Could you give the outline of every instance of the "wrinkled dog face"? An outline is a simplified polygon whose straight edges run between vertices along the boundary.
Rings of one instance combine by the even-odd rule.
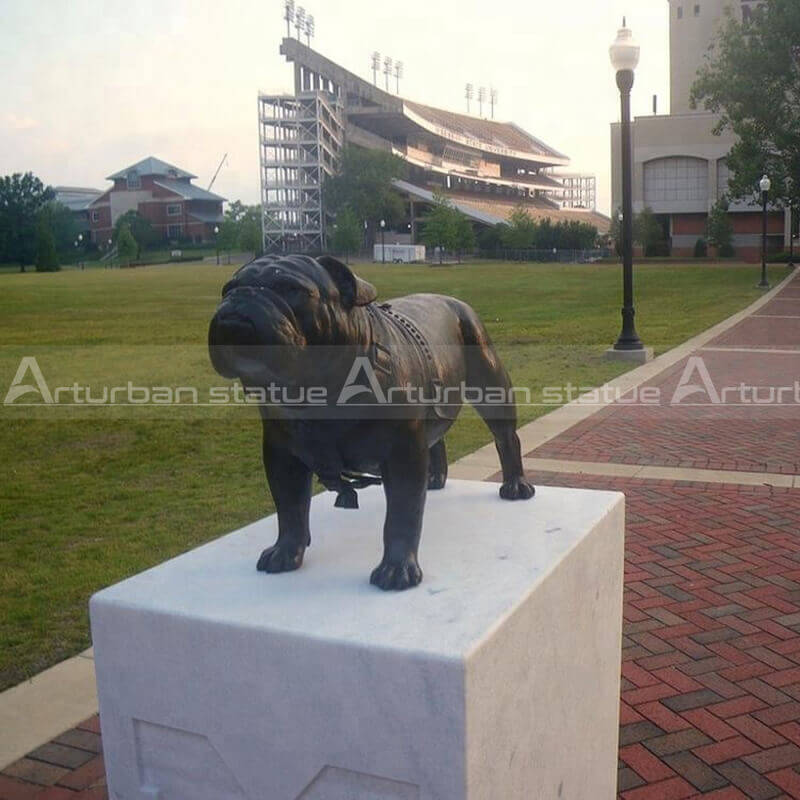
[[[229,378],[239,377],[247,385],[263,385],[272,381],[286,385],[296,384],[300,379],[300,361],[307,346],[338,343],[338,332],[347,325],[346,316],[354,305],[362,305],[375,299],[375,288],[360,280],[344,265],[329,256],[317,260],[304,256],[290,256],[282,258],[264,257],[242,267],[223,288],[222,299],[209,327],[209,348],[213,367],[223,376]]]

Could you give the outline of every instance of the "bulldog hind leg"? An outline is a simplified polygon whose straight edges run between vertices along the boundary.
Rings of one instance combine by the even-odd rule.
[[[522,461],[520,440],[516,432],[516,408],[510,378],[495,351],[480,321],[476,317],[466,340],[467,385],[484,390],[484,399],[472,404],[493,435],[498,453],[503,475],[503,483],[500,489],[500,497],[507,500],[527,500],[534,496],[536,490],[525,478]],[[501,398],[503,402],[494,402],[494,398]],[[487,396],[493,400],[487,402]]]
[[[447,454],[444,439],[441,439],[432,446],[429,450],[428,490],[440,490],[444,488],[446,483],[448,472]]]
[[[277,509],[279,533],[276,543],[262,552],[257,564],[257,570],[269,573],[276,573],[296,570],[302,565],[305,551],[310,543],[309,514],[312,491],[312,473],[301,461],[286,451],[270,446],[265,435],[264,446],[264,462],[268,483]]]

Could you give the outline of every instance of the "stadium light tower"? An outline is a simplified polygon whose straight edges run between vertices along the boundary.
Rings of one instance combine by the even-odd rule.
[[[311,39],[315,34],[315,21],[313,15],[309,14],[306,18],[305,25],[305,32],[307,39],[307,44],[310,48],[310,43]]]
[[[285,13],[284,18],[287,25],[287,38],[291,36],[291,27],[294,21],[295,11],[295,4],[294,0],[285,0]]]
[[[479,87],[478,91],[479,115],[481,118],[483,115],[483,104],[486,99],[486,91],[485,87]]]
[[[374,85],[377,85],[377,74],[380,68],[381,58],[379,51],[374,51],[371,56],[371,65],[373,73],[373,79]]]
[[[623,288],[622,331],[613,347],[613,351],[641,351],[645,349],[635,328],[635,313],[633,287],[633,219],[632,194],[631,92],[635,76],[635,70],[639,62],[640,49],[623,17],[623,25],[609,51],[611,62],[616,74],[616,81],[621,95],[621,130],[623,209],[622,219]]]
[[[396,82],[396,92],[399,96],[399,85],[400,79],[403,77],[404,71],[403,61],[397,61],[394,67]]]
[[[470,114],[470,102],[474,95],[474,89],[473,84],[467,83],[465,87],[465,96],[467,104],[467,113]]]
[[[393,60],[391,57],[385,56],[383,64],[384,68],[385,82],[385,86],[387,93],[389,90],[389,78],[392,73]]]
[[[497,103],[498,99],[498,91],[494,88],[490,88],[489,98],[491,110],[491,118],[494,119],[495,113],[495,107]]]
[[[295,21],[296,37],[298,41],[301,41],[301,32],[305,26],[305,21],[306,13],[304,7],[300,6],[302,7],[298,7],[295,13]]]

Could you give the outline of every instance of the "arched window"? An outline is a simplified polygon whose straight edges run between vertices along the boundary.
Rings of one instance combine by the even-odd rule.
[[[656,204],[666,202],[680,202],[684,201],[701,202],[708,202],[708,162],[702,159],[689,157],[669,157],[648,162],[644,166],[644,199],[646,204]]]

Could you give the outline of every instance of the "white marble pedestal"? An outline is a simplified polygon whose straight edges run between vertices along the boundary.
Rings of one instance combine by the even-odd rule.
[[[425,800],[607,800],[615,797],[621,635],[624,499],[620,494],[541,487],[530,502],[509,503],[498,499],[496,484],[452,480],[444,491],[429,493],[420,556],[425,576],[422,586],[403,593],[384,593],[368,584],[369,572],[380,560],[384,496],[378,487],[360,493],[360,511],[335,510],[331,493],[313,499],[312,543],[301,571],[275,576],[256,572],[257,555],[276,538],[276,518],[269,517],[96,594],[90,604],[104,748],[110,794],[115,800]]]

